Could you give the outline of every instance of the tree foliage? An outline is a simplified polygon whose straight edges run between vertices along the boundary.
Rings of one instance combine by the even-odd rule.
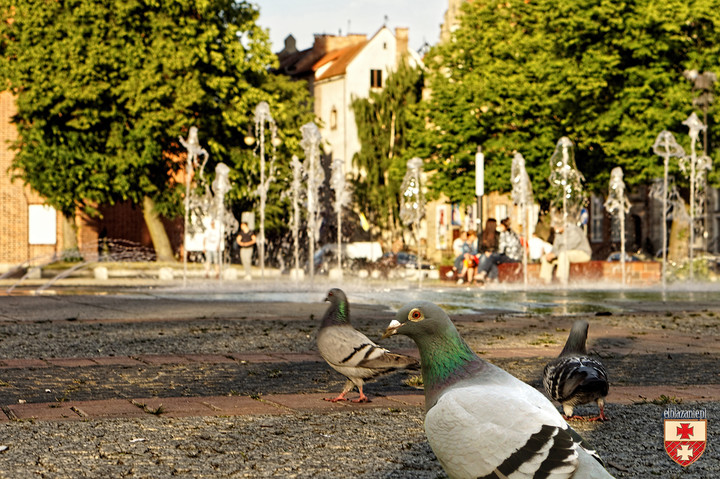
[[[77,207],[92,211],[96,205],[129,200],[141,205],[143,196],[152,198],[158,210],[170,218],[181,213],[181,184],[185,152],[177,137],[186,137],[189,126],[198,126],[201,144],[211,153],[207,171],[212,172],[214,164],[221,161],[242,169],[232,177],[239,182],[229,196],[252,207],[256,182],[257,160],[242,140],[253,121],[254,106],[263,99],[269,102],[287,136],[282,151],[297,149],[297,127],[309,117],[312,108],[306,88],[268,73],[277,60],[271,51],[267,32],[257,25],[258,7],[245,0],[73,0],[46,2],[0,0],[0,67],[17,99],[18,113],[14,120],[20,132],[14,164],[17,175],[46,198],[50,204],[70,216]]]
[[[565,135],[573,141],[578,167],[586,178],[588,189],[606,193],[610,169],[621,166],[630,187],[662,176],[662,160],[650,151],[656,137],[663,128],[674,132],[679,141],[690,144],[682,122],[692,112],[692,85],[682,76],[684,69],[711,70],[719,64],[720,45],[717,28],[720,14],[711,0],[657,2],[650,0],[615,2],[588,0],[565,2],[557,0],[468,1],[463,7],[461,23],[450,41],[433,48],[425,60],[432,73],[429,82],[432,93],[422,112],[427,127],[413,129],[413,146],[434,171],[432,188],[468,205],[474,201],[474,155],[478,144],[485,150],[485,189],[508,191],[513,150],[523,154],[538,200],[548,203],[549,159],[558,140]],[[711,125],[713,138],[717,129]]]
[[[384,88],[379,91],[372,91],[368,98],[354,98],[352,104],[362,149],[353,158],[355,167],[360,171],[354,182],[355,200],[372,225],[379,229],[394,229],[398,220],[399,190],[406,168],[406,162],[411,157],[409,148],[409,133],[417,105],[421,98],[423,76],[421,69],[412,67],[404,59],[398,66],[397,70],[391,73]]]

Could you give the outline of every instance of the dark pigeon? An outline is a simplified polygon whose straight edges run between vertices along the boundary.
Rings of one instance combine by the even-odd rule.
[[[605,368],[599,360],[589,357],[586,350],[586,345],[588,330],[588,322],[584,320],[578,320],[573,325],[564,348],[558,357],[546,365],[543,372],[543,385],[548,395],[562,405],[566,418],[585,419],[579,416],[573,416],[574,407],[580,405],[596,402],[599,409],[599,415],[588,420],[607,420],[604,410],[604,402],[609,390],[609,385]]]

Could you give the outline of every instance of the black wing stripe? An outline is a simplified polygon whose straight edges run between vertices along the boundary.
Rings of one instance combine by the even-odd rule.
[[[534,479],[544,479],[548,477],[553,470],[567,465],[567,461],[574,453],[575,449],[574,442],[569,434],[563,431],[559,431],[554,437],[554,443],[549,452],[548,457],[541,463],[539,470],[534,474]]]
[[[374,348],[371,344],[367,343],[366,343],[354,348],[353,352],[348,355],[347,357],[340,361],[341,364],[346,362],[350,360],[363,349],[369,346],[369,350],[368,353],[374,349]],[[365,359],[367,356],[367,352],[364,357]]]
[[[526,462],[539,452],[548,442],[553,441],[553,436],[557,433],[558,428],[553,426],[543,425],[540,431],[532,435],[528,440],[523,447],[516,451],[505,460],[496,470],[505,476],[508,476],[518,469],[522,464]],[[494,471],[488,475],[482,477],[477,479],[496,479],[500,476]]]

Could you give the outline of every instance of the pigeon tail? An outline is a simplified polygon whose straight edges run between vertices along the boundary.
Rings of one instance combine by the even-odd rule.
[[[586,320],[578,320],[574,322],[565,345],[559,356],[574,355],[580,354],[583,355],[587,354],[586,349],[586,343],[589,324]]]

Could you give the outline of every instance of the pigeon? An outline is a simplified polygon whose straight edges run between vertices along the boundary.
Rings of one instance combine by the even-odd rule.
[[[350,323],[349,304],[345,294],[342,290],[335,288],[330,290],[325,300],[331,303],[323,318],[317,337],[317,344],[320,354],[331,367],[348,378],[341,393],[336,398],[325,398],[325,400],[334,402],[347,400],[346,395],[356,386],[361,396],[352,402],[370,402],[363,392],[364,381],[398,369],[418,369],[419,365],[417,359],[407,356],[393,353],[379,346],[355,329]]]
[[[573,416],[573,407],[595,401],[599,408],[599,415],[588,420],[606,420],[604,409],[604,400],[608,393],[609,387],[606,370],[599,360],[587,356],[586,345],[588,329],[588,322],[584,320],[579,320],[574,322],[565,345],[558,358],[554,359],[545,366],[543,373],[543,382],[544,388],[548,395],[562,405],[566,418],[577,419],[584,419],[579,416]]]
[[[425,429],[429,444],[448,475],[451,479],[482,478],[514,478],[593,479],[612,478],[597,455],[567,423],[550,401],[541,392],[477,356],[461,337],[445,311],[429,301],[414,301],[402,307],[383,335],[403,334],[414,340],[419,349],[422,375],[425,389]]]

